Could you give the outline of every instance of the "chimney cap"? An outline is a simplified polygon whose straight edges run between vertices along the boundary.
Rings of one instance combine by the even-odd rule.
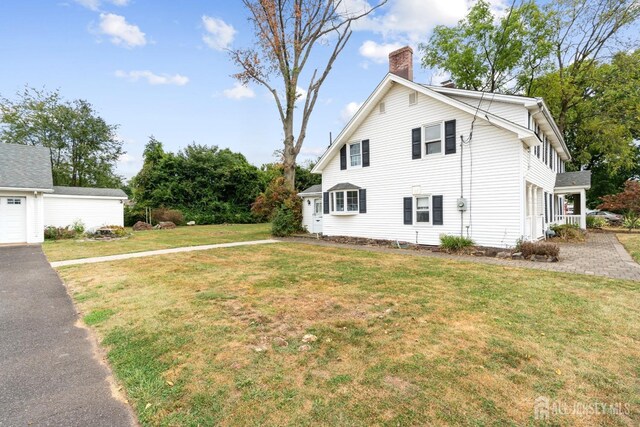
[[[451,79],[450,79],[443,81],[441,84],[442,87],[447,88],[456,88],[456,86],[453,80]]]

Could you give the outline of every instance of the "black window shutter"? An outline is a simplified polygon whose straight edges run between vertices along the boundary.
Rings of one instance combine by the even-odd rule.
[[[421,144],[421,140],[422,136],[421,132],[421,128],[414,128],[416,129],[412,129],[412,159],[417,159],[421,158],[421,150],[422,152]]]
[[[438,195],[436,196],[432,196],[433,214],[433,225],[443,225],[443,195]]]
[[[340,150],[340,169],[342,170],[346,170],[347,168],[347,147],[345,144]]]
[[[361,144],[362,154],[362,167],[366,167],[370,166],[370,159],[369,144],[369,140],[363,140]]]
[[[412,218],[413,220],[412,202],[413,198],[411,197],[405,197],[404,200],[404,224],[410,225],[413,223]]]
[[[445,121],[445,154],[456,154],[456,120]]]
[[[548,193],[544,192],[544,219],[545,223],[548,223],[548,201],[547,194]]]
[[[367,206],[366,189],[359,189],[359,213],[366,213],[367,211]]]
[[[323,192],[323,212],[324,214],[328,214],[330,213],[329,208],[330,208],[329,203],[329,193],[327,192]]]

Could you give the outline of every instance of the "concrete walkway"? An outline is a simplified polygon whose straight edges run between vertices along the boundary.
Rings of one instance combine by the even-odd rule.
[[[285,241],[324,246],[355,249],[389,253],[398,253],[419,256],[450,259],[487,264],[526,268],[578,274],[592,275],[620,279],[640,281],[640,267],[627,252],[612,233],[590,233],[585,243],[560,243],[560,261],[556,263],[538,262],[499,259],[497,258],[453,255],[440,252],[421,251],[383,247],[343,244],[309,238],[290,238]]]
[[[126,426],[137,425],[127,404],[117,396],[109,369],[103,364],[95,342],[86,329],[77,325],[78,318],[72,302],[58,276],[51,268],[39,246],[0,247],[0,426]]]
[[[219,248],[225,248],[249,245],[257,245],[277,243],[280,240],[266,239],[268,240],[248,241],[206,245],[183,247],[131,253],[107,256],[87,258],[53,262],[51,262],[52,268],[72,265],[96,263],[144,257],[177,253],[207,250]]]

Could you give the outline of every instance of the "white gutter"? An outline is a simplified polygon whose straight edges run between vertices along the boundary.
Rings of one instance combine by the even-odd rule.
[[[53,193],[53,189],[32,188],[14,187],[0,187],[0,191],[4,191],[31,192],[52,193]]]

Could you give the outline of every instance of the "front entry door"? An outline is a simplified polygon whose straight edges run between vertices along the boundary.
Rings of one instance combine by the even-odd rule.
[[[314,199],[314,211],[312,221],[312,233],[322,233],[322,218],[323,214],[322,199]]]

